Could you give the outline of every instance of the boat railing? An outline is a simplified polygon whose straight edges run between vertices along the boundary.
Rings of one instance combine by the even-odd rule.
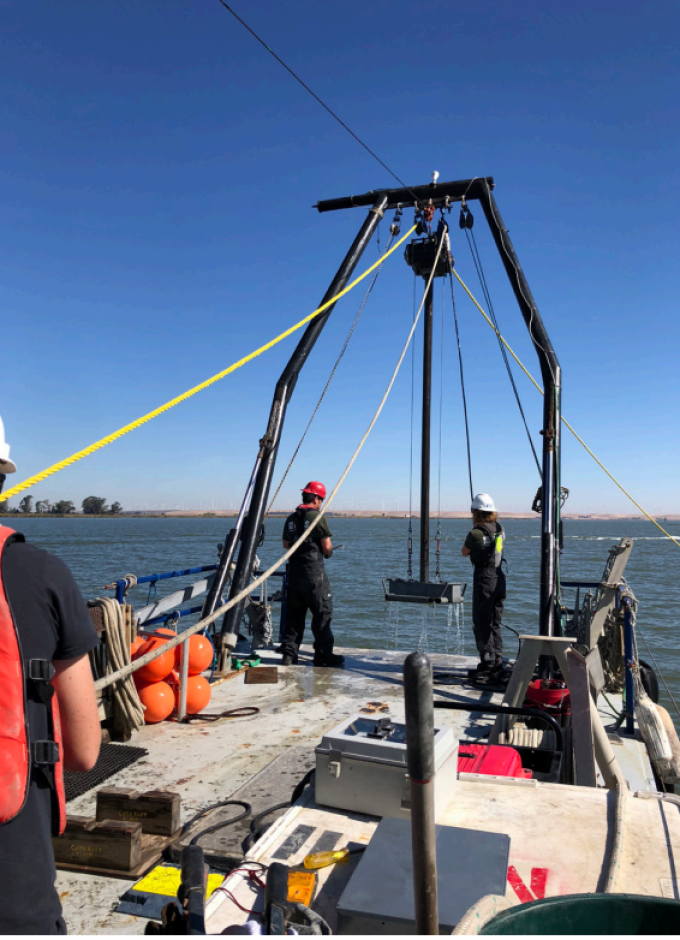
[[[119,604],[126,604],[127,592],[136,585],[147,584],[154,586],[160,581],[207,573],[207,577],[164,597],[156,599],[135,613],[134,621],[139,635],[151,637],[158,634],[149,628],[163,623],[176,628],[180,619],[202,611],[203,605],[181,607],[183,603],[206,592],[209,588],[219,565],[214,564],[140,576],[128,575],[105,587],[115,590],[115,598]],[[182,722],[186,717],[186,691],[187,687],[190,638],[198,632],[209,633],[201,627],[199,622],[182,631],[177,630],[177,635],[166,639],[166,634],[162,635],[165,642],[127,665],[96,680],[95,688],[99,692],[127,678],[147,664],[181,644],[183,648],[179,678],[179,703],[177,717]],[[258,594],[250,597],[255,603],[269,603],[281,601],[280,631],[282,630],[285,614],[286,570],[272,573],[268,576],[282,579],[281,590],[269,595],[267,579],[259,587]],[[226,602],[221,599],[217,609]]]

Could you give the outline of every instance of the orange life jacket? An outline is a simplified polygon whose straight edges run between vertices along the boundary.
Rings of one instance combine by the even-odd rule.
[[[53,829],[58,835],[63,832],[66,821],[61,732],[57,699],[51,680],[55,674],[51,661],[38,659],[24,660],[19,635],[8,599],[3,577],[3,559],[6,546],[12,541],[24,541],[23,536],[4,526],[0,526],[0,824],[8,822],[16,817],[25,806],[33,767],[42,772],[52,787],[56,803],[53,815]],[[49,740],[34,740],[29,729],[26,694],[30,682],[48,711]]]

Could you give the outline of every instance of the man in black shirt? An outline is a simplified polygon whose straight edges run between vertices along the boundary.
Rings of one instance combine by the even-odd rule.
[[[101,736],[94,685],[88,654],[99,642],[86,607],[67,565],[52,555],[11,534],[3,548],[0,582],[15,624],[24,665],[31,659],[46,660],[55,667],[54,684],[61,717],[63,767],[67,770],[88,771],[94,766],[99,752]],[[51,840],[55,808],[53,789],[41,771],[33,764],[25,805],[16,816],[0,826],[0,934],[57,934],[66,932],[59,899],[54,883],[56,875]],[[26,713],[31,741],[48,739],[49,734],[48,710],[36,693],[35,683],[26,681]],[[15,470],[0,422],[0,490],[6,474]]]
[[[318,524],[293,555],[289,561],[284,638],[282,643],[283,665],[294,665],[298,659],[298,651],[303,639],[307,609],[312,611],[312,630],[314,637],[314,665],[324,667],[330,666],[340,668],[344,667],[344,657],[333,653],[334,637],[331,629],[332,609],[332,599],[329,582],[325,572],[324,558],[330,558],[332,553],[331,532],[324,516]],[[317,481],[311,481],[302,492],[302,503],[286,520],[283,533],[283,545],[286,550],[295,542],[318,516],[326,493],[325,487]]]

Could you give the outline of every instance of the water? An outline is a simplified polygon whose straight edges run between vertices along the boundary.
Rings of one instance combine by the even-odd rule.
[[[462,611],[444,606],[431,609],[417,605],[385,603],[382,588],[382,577],[406,576],[406,520],[330,518],[335,545],[345,545],[327,564],[335,608],[333,627],[338,645],[368,648],[422,649],[426,651],[475,654],[468,603]],[[27,517],[14,523],[30,540],[55,553],[69,565],[85,597],[107,596],[104,585],[129,573],[139,575],[213,563],[232,520],[216,518],[181,518],[43,519]],[[680,552],[648,523],[626,520],[604,521],[566,520],[562,572],[563,580],[600,580],[609,548],[625,535],[636,540],[625,574],[640,603],[638,625],[661,669],[676,700],[680,703]],[[537,632],[540,533],[538,520],[505,520],[509,591],[503,621],[521,633]],[[461,556],[460,549],[469,525],[464,519],[442,521],[442,578],[451,581],[467,581],[471,591],[472,573],[469,561]],[[267,539],[257,553],[265,566],[280,557],[282,518],[267,523]],[[141,607],[148,597],[146,586],[138,586],[131,595],[134,604]],[[190,579],[161,582],[159,594],[186,584]],[[504,631],[505,649],[513,656],[516,652],[515,636]],[[652,661],[643,641],[639,640],[641,658]],[[669,523],[671,534],[680,536],[680,523]],[[673,708],[662,688],[662,703]],[[278,608],[274,608],[275,636],[278,624]],[[430,566],[434,572],[434,541]]]

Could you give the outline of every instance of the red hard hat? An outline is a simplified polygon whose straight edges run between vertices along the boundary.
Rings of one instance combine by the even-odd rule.
[[[320,497],[322,500],[326,498],[326,489],[324,485],[317,481],[310,481],[302,491],[304,493],[308,493]]]

